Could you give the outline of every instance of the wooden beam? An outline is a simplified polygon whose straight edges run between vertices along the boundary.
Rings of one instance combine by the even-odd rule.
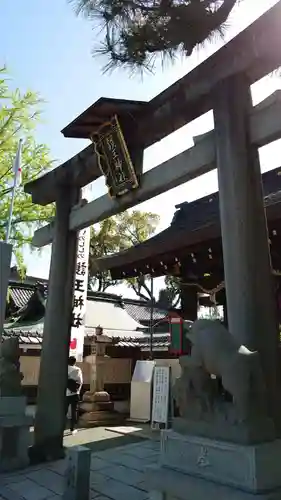
[[[215,157],[216,159],[214,133],[210,133],[196,142],[194,146],[145,173],[142,178],[140,188],[119,199],[110,199],[107,194],[80,208],[74,208],[71,213],[69,230],[79,230],[88,226],[94,224],[165,192],[215,168]],[[251,129],[252,143],[259,147],[281,137],[281,91],[277,91],[253,109],[251,117]],[[37,230],[34,234],[32,244],[37,247],[41,247],[52,242],[53,234],[52,226],[50,225]]]
[[[209,137],[200,143],[200,146],[195,146],[145,173],[141,179],[141,187],[119,199],[111,199],[107,194],[89,203],[83,207],[73,210],[70,219],[70,230],[76,230],[94,224],[154,197],[187,181],[197,176],[215,168],[215,149],[213,137]],[[52,242],[53,236],[53,228],[51,224],[35,231],[32,244],[37,247],[43,246]]]
[[[93,143],[58,167],[52,170],[43,176],[35,180],[28,183],[24,186],[24,191],[32,195],[32,202],[42,205],[46,205],[54,202],[57,198],[61,186],[74,185],[77,187],[82,187],[97,179],[102,175],[95,156]]]

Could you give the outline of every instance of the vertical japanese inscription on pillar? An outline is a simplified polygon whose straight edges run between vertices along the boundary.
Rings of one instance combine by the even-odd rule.
[[[99,166],[105,178],[109,193],[110,196],[114,198],[121,196],[138,187],[138,181],[133,163],[132,163],[129,151],[121,128],[117,116],[114,116],[110,121],[103,124],[98,131],[91,137],[94,144]]]
[[[90,240],[90,227],[85,229],[80,231],[78,236],[77,253],[74,286],[73,306],[72,310],[71,327],[70,356],[71,355],[75,356],[78,361],[82,361],[83,357],[84,340],[85,332],[85,320],[87,296],[88,276],[88,264]]]

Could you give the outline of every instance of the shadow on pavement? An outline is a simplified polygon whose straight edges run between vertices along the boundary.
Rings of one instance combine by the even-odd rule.
[[[110,449],[127,445],[142,442],[146,438],[129,435],[116,435],[110,438],[106,437],[97,441],[83,442],[83,446],[88,447],[93,452],[97,452],[104,451]],[[76,436],[80,436],[78,432]]]
[[[113,426],[112,431],[109,426],[108,428],[100,427],[79,428],[76,434],[74,436],[67,428],[64,434],[64,445],[67,448],[80,445],[87,447],[93,452],[99,452],[114,448],[137,443],[151,439],[143,429],[139,429],[132,432],[126,433],[116,432]],[[29,445],[33,445],[34,433],[33,428],[31,428],[29,435]]]

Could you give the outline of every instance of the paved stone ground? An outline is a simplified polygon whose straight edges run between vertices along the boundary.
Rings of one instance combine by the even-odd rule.
[[[159,442],[151,440],[143,440],[139,442],[92,452],[90,486],[91,494],[88,499],[103,500],[148,500],[148,495],[143,474],[145,466],[157,462],[159,454]],[[20,472],[7,475],[0,475],[0,500],[59,500],[63,494],[65,460],[58,462],[32,467]]]

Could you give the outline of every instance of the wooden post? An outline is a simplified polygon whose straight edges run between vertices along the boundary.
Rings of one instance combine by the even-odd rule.
[[[69,351],[74,271],[76,254],[77,238],[76,232],[69,232],[69,216],[72,206],[78,202],[80,191],[76,188],[61,188],[56,202],[55,237],[52,249],[48,297],[44,322],[44,332],[41,356],[36,417],[35,421],[34,444],[30,451],[30,458],[32,462],[42,461],[48,459],[56,459],[63,456],[63,435],[65,424],[65,402],[67,378],[67,370]]]
[[[198,297],[197,290],[196,286],[184,286],[184,284],[181,288],[181,306],[182,316],[184,319],[193,321],[197,319],[198,309]]]
[[[256,349],[260,352],[263,371],[266,383],[270,411],[277,428],[281,427],[281,411],[280,376],[278,358],[278,330],[277,326],[267,228],[264,206],[260,167],[257,148],[250,144],[249,110],[252,104],[249,84],[244,75],[235,75],[219,84],[214,93],[214,114],[220,201],[220,210],[226,293],[228,308],[228,324],[230,332],[243,344],[252,349]]]

